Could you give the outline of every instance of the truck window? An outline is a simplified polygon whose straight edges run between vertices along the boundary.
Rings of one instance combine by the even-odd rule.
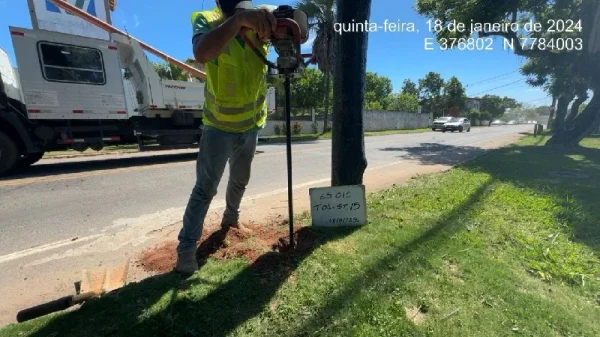
[[[46,42],[42,42],[38,45],[43,74],[44,78],[49,81],[99,85],[104,85],[106,82],[102,58],[102,54],[99,50],[90,48],[67,45]]]

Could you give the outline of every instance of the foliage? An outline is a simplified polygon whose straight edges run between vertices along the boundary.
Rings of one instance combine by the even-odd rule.
[[[305,12],[309,20],[309,29],[313,31],[316,35],[313,44],[312,53],[315,58],[318,69],[325,74],[323,95],[324,105],[324,128],[323,133],[327,132],[329,111],[331,74],[334,66],[335,46],[334,29],[336,21],[336,0],[300,0],[295,7]]]
[[[482,114],[480,110],[476,109],[471,109],[467,111],[463,114],[474,124],[476,120],[481,120]]]
[[[312,132],[313,134],[317,134],[318,132],[318,124],[317,122],[313,122],[311,125]]]
[[[424,78],[419,80],[419,84],[418,88],[419,92],[419,98],[422,100],[428,100],[435,99],[441,97],[444,85],[444,81],[440,74],[433,72],[429,72]]]
[[[498,118],[503,115],[507,108],[505,105],[506,101],[502,97],[495,95],[486,95],[481,98],[481,103],[480,105],[481,111],[486,113],[493,119]]]
[[[277,135],[281,135],[282,133],[282,129],[280,125],[279,124],[275,124],[273,127],[274,129],[274,133]]]
[[[184,81],[188,81],[188,78],[193,76],[192,75],[180,68],[170,64],[171,63],[163,62],[155,63],[157,62],[152,62],[152,66],[157,73],[160,78],[170,80]],[[189,58],[184,61],[185,65],[186,64],[196,68],[197,69],[202,70],[200,66],[196,63],[194,59]],[[204,79],[194,76],[195,79],[204,83]]]
[[[412,95],[403,93],[396,93],[388,96],[387,103],[388,110],[392,111],[407,112],[415,113],[418,112],[419,104],[417,96]]]
[[[325,93],[324,89],[325,85],[323,73],[313,68],[309,68],[304,71],[303,76],[293,82],[291,86],[291,94],[293,98],[293,106],[311,109],[316,109],[322,106]]]
[[[366,72],[365,95],[365,108],[369,110],[388,110],[386,99],[392,92],[393,89],[391,80],[385,76],[381,76],[376,73],[370,72]]]
[[[292,130],[293,134],[300,134],[302,130],[303,126],[302,125],[299,121],[295,121],[292,127]]]
[[[419,94],[419,90],[416,83],[415,83],[409,79],[405,79],[407,80],[404,80],[403,85],[401,91],[402,94],[411,95],[417,97],[418,97]]]
[[[457,77],[453,76],[444,84],[443,91],[443,96],[446,109],[451,109],[449,108],[456,107],[460,111],[466,106],[467,100],[466,91],[462,84]]]
[[[301,0],[296,3],[296,7],[306,13],[309,20],[309,27],[315,36],[312,53],[316,58],[318,69],[324,73],[329,73],[333,70],[334,50],[333,46],[334,40],[334,25],[336,21],[336,4],[335,0]]]
[[[442,95],[442,91],[444,86],[444,81],[439,73],[429,72],[424,78],[419,80],[419,84],[418,88],[419,92],[419,98],[421,103],[424,108],[426,113],[433,113],[435,117],[441,116],[444,112],[444,107]]]

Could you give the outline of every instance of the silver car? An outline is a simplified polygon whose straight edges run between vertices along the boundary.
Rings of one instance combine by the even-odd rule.
[[[457,131],[461,132],[465,131],[470,132],[471,125],[470,121],[466,118],[452,118],[449,122],[445,123],[442,128],[442,132],[450,131],[452,132]]]
[[[432,126],[432,131],[441,130],[443,129],[444,124],[452,120],[453,117],[440,117],[433,121]]]

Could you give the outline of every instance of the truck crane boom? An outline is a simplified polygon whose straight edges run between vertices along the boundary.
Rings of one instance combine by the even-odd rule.
[[[137,39],[109,24],[86,12],[80,9],[64,0],[49,0],[58,7],[63,9],[80,18],[108,32],[122,35],[134,40],[145,50],[169,63],[170,64],[180,68],[197,77],[204,79],[206,78],[206,73],[175,59],[153,47]]]

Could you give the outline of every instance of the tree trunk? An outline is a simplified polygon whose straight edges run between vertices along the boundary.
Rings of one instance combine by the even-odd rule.
[[[337,41],[334,45],[336,57],[334,61],[334,88],[332,142],[332,186],[363,184],[363,175],[367,165],[364,142],[363,119],[363,114],[366,74],[366,65],[368,38],[367,32],[359,30],[355,32],[349,32],[336,36]],[[365,22],[370,16],[371,0],[358,1],[352,0],[337,0],[337,22]]]
[[[569,95],[562,95],[558,100],[556,111],[556,116],[552,126],[552,133],[559,133],[563,130],[565,119],[568,109],[569,105],[573,99],[573,97]]]
[[[579,110],[582,104],[590,97],[586,95],[578,95],[577,99],[574,101],[571,107],[570,113],[565,120],[565,125],[568,125],[573,122],[577,116],[579,112]]]
[[[330,72],[326,72],[325,75],[325,91],[324,112],[324,121],[323,132],[321,133],[325,134],[328,130],[328,124],[329,104],[329,100],[330,80]]]
[[[570,147],[577,146],[581,140],[596,130],[597,130],[600,125],[600,94],[596,91],[594,94],[592,99],[589,104],[582,113],[577,116],[572,122],[565,126],[565,130],[553,136],[545,145],[548,146],[557,146]]]
[[[554,116],[556,111],[557,97],[553,95],[553,99],[550,111],[550,113],[546,127],[548,128],[546,129],[551,129],[552,127]]]

